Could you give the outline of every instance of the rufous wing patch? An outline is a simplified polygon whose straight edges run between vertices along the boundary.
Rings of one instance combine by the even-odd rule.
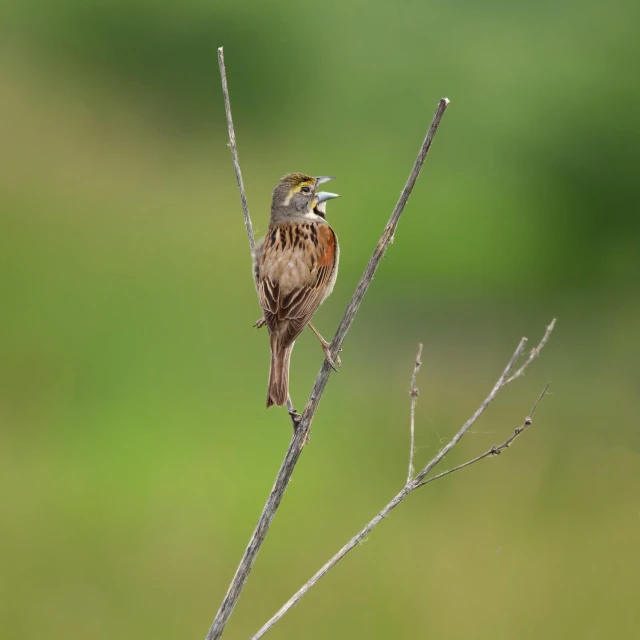
[[[317,231],[318,237],[318,251],[319,255],[318,260],[318,266],[323,267],[332,266],[335,258],[335,236],[331,228],[327,225],[321,224],[323,225],[318,225]]]

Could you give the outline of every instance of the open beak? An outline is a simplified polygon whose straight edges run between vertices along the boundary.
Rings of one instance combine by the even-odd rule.
[[[326,203],[328,200],[340,197],[338,194],[327,192],[317,192],[314,197],[316,204],[314,208],[314,212],[324,218],[326,217]]]
[[[320,177],[315,177],[316,182],[316,186],[327,182],[331,180],[335,179],[335,176],[318,176]]]
[[[316,192],[314,195],[314,199],[316,203],[314,208],[314,212],[324,218],[326,215],[326,202],[331,199],[338,198],[338,194],[327,192]],[[316,187],[333,179],[335,179],[335,176],[318,176],[320,177],[315,177]]]
[[[317,192],[315,195],[315,200],[316,200],[318,204],[322,203],[328,200],[340,197],[339,194],[332,193],[328,192]]]

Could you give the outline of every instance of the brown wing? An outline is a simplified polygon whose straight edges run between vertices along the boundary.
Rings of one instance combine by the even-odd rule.
[[[327,224],[307,222],[281,226],[270,230],[265,240],[259,263],[257,283],[260,302],[270,332],[277,334],[280,342],[284,345],[290,344],[299,336],[329,292],[336,264],[337,252],[337,240],[333,231]]]

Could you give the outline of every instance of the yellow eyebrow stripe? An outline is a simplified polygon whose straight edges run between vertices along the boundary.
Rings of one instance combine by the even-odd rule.
[[[291,188],[288,196],[284,202],[284,206],[288,206],[290,203],[292,198],[295,194],[300,192],[302,188],[306,186],[311,187],[314,185],[314,181],[306,181],[298,183]]]

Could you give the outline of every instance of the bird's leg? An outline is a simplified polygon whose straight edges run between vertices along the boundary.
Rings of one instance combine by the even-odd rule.
[[[286,404],[287,410],[292,421],[294,432],[296,431],[300,424],[302,417],[295,409],[291,400],[290,396],[288,396]]]
[[[266,321],[264,317],[261,317],[258,321],[257,320],[253,326],[254,327],[258,329],[259,329],[266,325]]]
[[[311,322],[307,324],[319,340],[321,344],[324,353],[329,364],[337,373],[338,369],[336,368],[341,366],[341,361],[339,356],[336,356],[335,363],[330,351],[331,344],[326,341],[322,336],[315,328]]]

